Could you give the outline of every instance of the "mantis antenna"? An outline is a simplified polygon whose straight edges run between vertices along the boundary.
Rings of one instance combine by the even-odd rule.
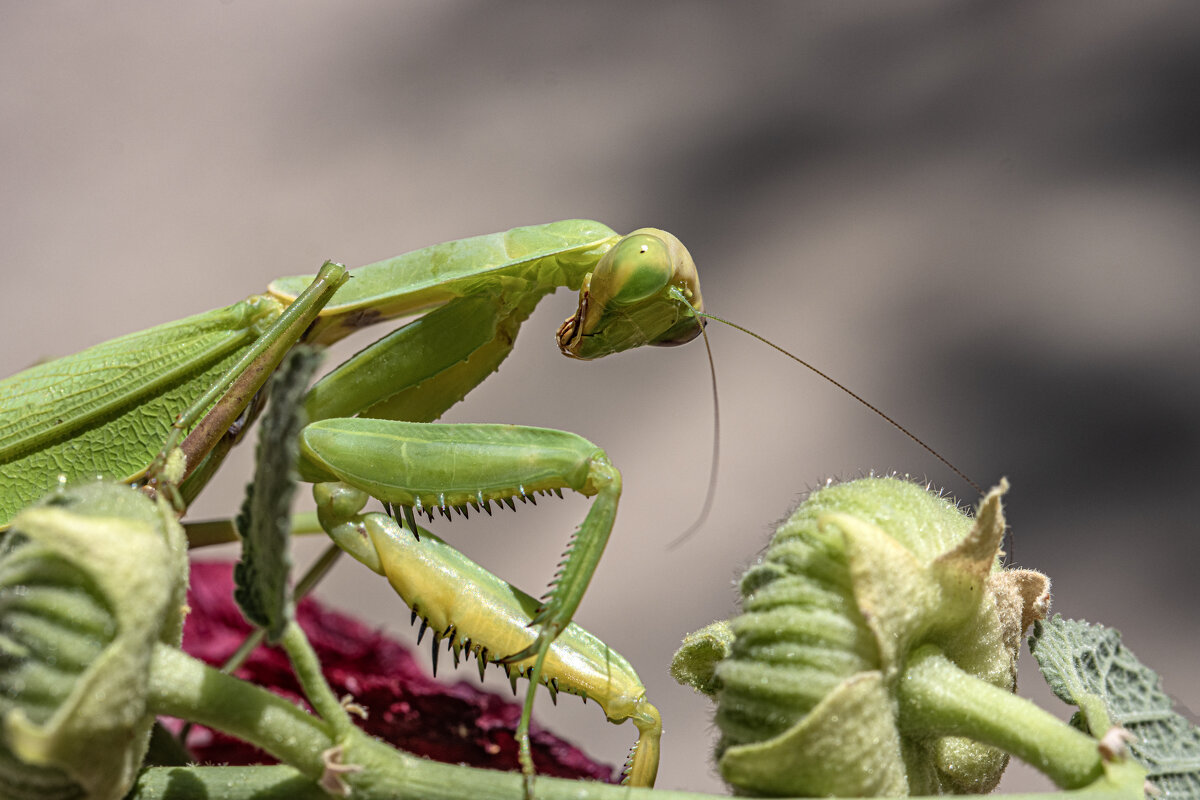
[[[980,495],[984,494],[981,486],[969,477],[945,457],[880,409],[826,373],[764,337],[742,326],[712,314],[691,308],[692,313],[702,318],[715,320],[755,338],[791,359],[839,389],[884,420],[905,436],[920,446],[969,485]],[[669,544],[668,549],[676,547],[692,535],[705,521],[711,509],[716,481],[719,450],[719,410],[715,372],[711,350],[704,326],[700,326],[708,354],[713,386],[714,410],[714,439],[712,465],[706,498],[699,517],[692,525]],[[1011,561],[1011,543],[1008,549]],[[680,292],[679,299],[686,301]]]
[[[700,329],[706,349],[710,370],[713,405],[713,438],[709,481],[703,505],[697,519],[665,547],[668,551],[673,550],[693,535],[707,520],[713,505],[718,474],[720,442],[720,413],[718,391],[714,360],[704,323]]]

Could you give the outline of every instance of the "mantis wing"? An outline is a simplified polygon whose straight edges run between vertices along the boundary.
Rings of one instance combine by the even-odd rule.
[[[0,496],[0,528],[6,525],[16,511],[47,493],[63,477],[69,482],[101,476],[131,480],[141,475],[162,446],[176,415],[217,380],[280,312],[281,304],[268,297],[254,297],[246,301],[108,341],[79,353],[36,366],[0,381],[0,478],[5,490]]]
[[[577,291],[586,272],[619,237],[611,228],[591,220],[565,220],[541,225],[519,227],[504,232],[475,236],[427,247],[351,270],[351,278],[324,308],[305,341],[327,345],[366,325],[392,318],[410,315],[470,294],[493,294],[506,281],[513,281],[514,295],[528,296],[534,301],[561,285]],[[271,282],[269,293],[289,303],[314,279],[310,275],[284,277]]]

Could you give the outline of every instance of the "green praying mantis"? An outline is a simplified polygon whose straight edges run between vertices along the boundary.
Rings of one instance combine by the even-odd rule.
[[[606,646],[571,622],[610,535],[621,490],[620,474],[598,447],[569,432],[504,425],[451,425],[432,422],[493,372],[510,352],[520,326],[541,299],[562,286],[580,292],[578,309],[557,331],[558,346],[568,357],[594,359],[641,345],[680,345],[701,334],[703,307],[695,264],[676,236],[646,227],[623,237],[595,221],[570,220],[445,243],[358,268],[347,281],[341,268],[330,264],[317,275],[278,279],[263,293],[230,306],[119,338],[0,380],[0,526],[56,485],[101,476],[154,483],[171,453],[182,452],[186,462],[177,481],[181,507],[198,494],[258,408],[258,389],[287,348],[299,340],[324,346],[375,322],[423,313],[346,361],[316,383],[306,398],[299,474],[313,484],[319,523],[340,547],[387,578],[439,639],[448,638],[456,656],[465,650],[530,680],[518,733],[523,771],[533,775],[527,732],[537,684],[595,699],[613,722],[633,719],[640,733],[624,775],[632,785],[654,784],[661,722],[630,665]],[[542,603],[532,600],[417,527],[416,515],[478,510],[567,488],[594,499]],[[382,501],[388,513],[362,511],[371,497]]]

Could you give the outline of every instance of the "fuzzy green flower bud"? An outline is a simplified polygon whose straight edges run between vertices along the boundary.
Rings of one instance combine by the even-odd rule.
[[[720,737],[715,756],[723,777],[741,794],[770,795],[849,796],[986,792],[995,786],[1008,759],[1004,752],[961,735],[931,735],[927,719],[908,724],[909,697],[900,697],[911,656],[931,650],[972,681],[1013,691],[1017,653],[1024,628],[1047,613],[1049,583],[1039,572],[1000,569],[1000,547],[1005,526],[999,499],[1005,486],[989,492],[974,520],[951,503],[909,482],[888,478],[870,478],[817,490],[779,527],[762,558],[746,572],[740,584],[742,614],[728,622],[717,622],[687,638],[671,669],[676,679],[716,698]],[[940,729],[963,734],[953,723]]]
[[[168,508],[121,484],[95,483],[56,491],[40,503],[19,513],[0,547],[0,795],[9,798],[91,798],[105,800],[123,797],[133,783],[145,752],[154,717],[145,704],[150,659],[157,643],[178,644],[181,636],[187,575],[186,544],[182,530]]]

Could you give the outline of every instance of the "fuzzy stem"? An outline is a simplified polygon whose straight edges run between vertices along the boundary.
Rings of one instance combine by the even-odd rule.
[[[899,724],[906,733],[917,736],[961,736],[1005,750],[1040,770],[1062,788],[1074,789],[1089,785],[1102,775],[1102,764],[1096,740],[1071,727],[1027,700],[966,673],[944,656],[938,648],[930,645],[916,650],[911,656],[898,688]]]
[[[284,765],[216,767],[156,767],[143,770],[127,800],[254,800],[329,800],[329,796],[313,781],[291,767]]]
[[[316,785],[327,765],[323,758],[334,744],[328,725],[275,694],[222,673],[170,646],[156,647],[149,682],[149,700],[152,711],[202,723],[250,742],[292,766],[264,767],[157,767],[144,770],[128,800],[275,800],[327,797]],[[1009,800],[1140,800],[1144,771],[1136,767],[1128,774],[1103,776],[1095,742],[1027,702],[961,672],[933,647],[917,651],[901,684],[901,719],[930,735],[964,734],[1008,749],[1039,767],[1061,784],[1092,785],[1073,793],[1012,795]],[[345,746],[343,763],[360,766],[362,771],[344,775],[355,800],[518,800],[525,796],[522,775],[433,762],[398,751],[353,729],[339,738]],[[713,800],[711,794],[643,789],[592,782],[543,777],[533,781],[534,795],[541,800]],[[304,656],[296,662],[297,672],[307,669]]]
[[[306,571],[293,589],[293,595],[297,602],[308,594],[332,567],[338,559],[342,551],[335,545],[330,545]],[[236,671],[262,642],[266,635],[266,629],[256,627],[242,642],[234,652],[220,667],[220,671],[230,675]],[[228,541],[238,541],[231,519],[213,523],[199,523],[200,527],[210,532],[219,529],[233,531],[233,538]],[[293,515],[293,525],[297,518],[304,518],[306,526],[311,516],[311,524],[315,524],[316,513]],[[178,736],[180,742],[186,741],[192,723],[186,723]],[[217,543],[217,539],[207,539],[205,543]],[[313,532],[306,529],[299,532],[306,533]],[[319,526],[315,529],[323,533]]]
[[[154,767],[143,771],[129,800],[299,800],[328,797],[290,768],[281,766],[260,767]],[[396,752],[394,762],[370,783],[356,782],[351,795],[355,800],[498,800],[523,800],[523,788],[521,774],[442,764]],[[658,790],[555,778],[536,778],[533,791],[538,800],[717,800],[716,796],[690,792]],[[1067,792],[1005,795],[1003,800],[1143,800],[1141,772],[1129,775],[1127,780],[1103,780],[1090,788]]]
[[[354,730],[353,722],[324,677],[319,660],[309,641],[294,618],[286,627],[280,642],[288,654],[295,674],[309,703],[329,727],[335,738],[340,740],[348,731]]]
[[[319,777],[325,768],[320,755],[334,744],[326,725],[302,709],[262,688],[225,674],[173,647],[161,644],[155,647],[149,678],[148,705],[154,713],[177,717],[222,731],[252,744],[310,776]]]

